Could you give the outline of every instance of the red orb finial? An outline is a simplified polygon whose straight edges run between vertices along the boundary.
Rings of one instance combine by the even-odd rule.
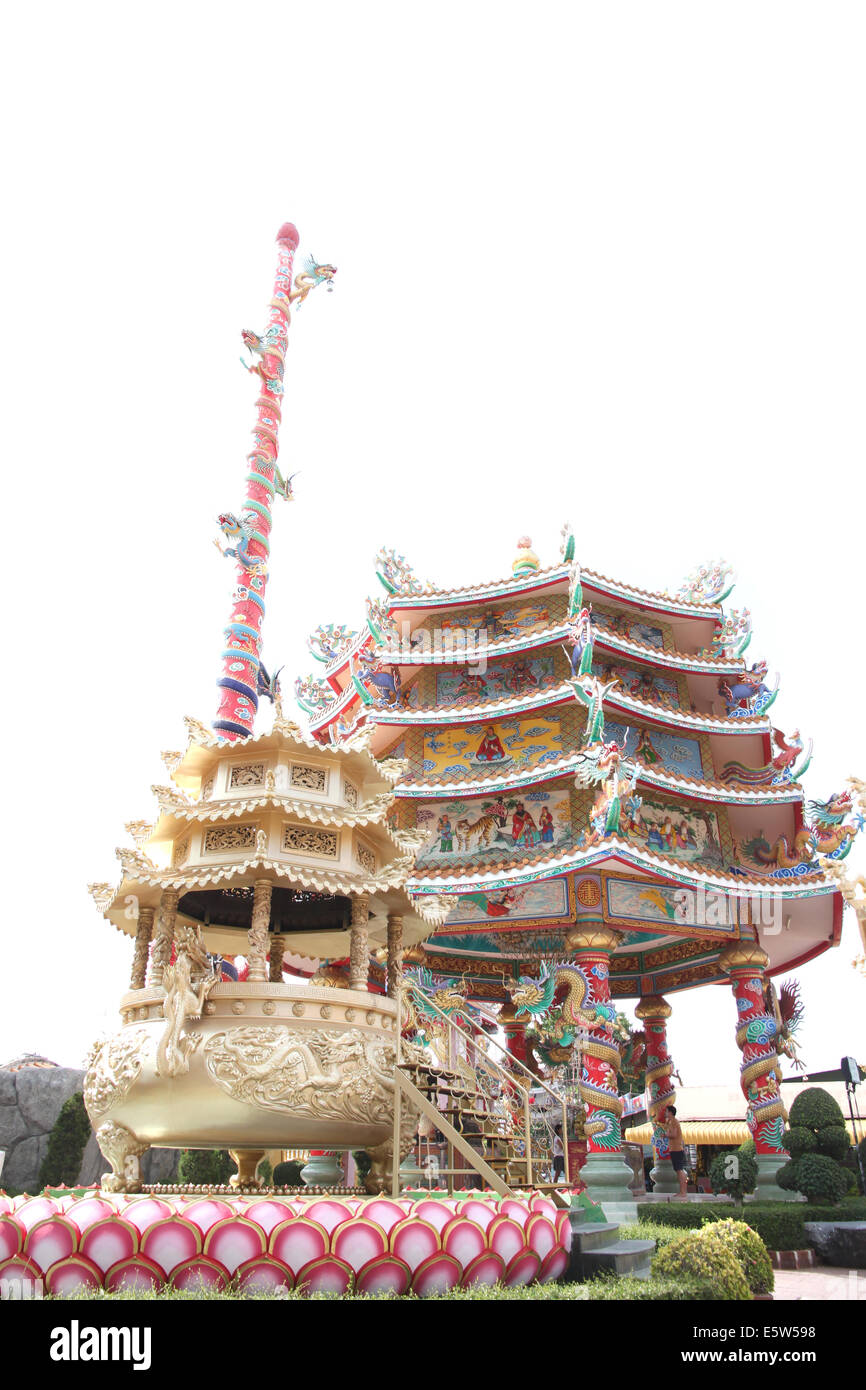
[[[296,227],[291,222],[286,222],[281,227],[276,238],[277,242],[286,242],[290,244],[293,250],[297,250],[300,238]]]

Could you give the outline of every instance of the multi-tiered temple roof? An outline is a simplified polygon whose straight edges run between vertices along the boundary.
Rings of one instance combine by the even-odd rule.
[[[806,803],[799,779],[810,758],[803,739],[774,731],[769,714],[778,686],[763,663],[746,664],[750,615],[721,607],[732,587],[726,566],[700,571],[674,595],[644,591],[578,567],[567,528],[561,563],[543,569],[525,540],[508,579],[443,590],[419,582],[401,556],[383,550],[376,567],[388,598],[367,603],[367,624],[360,630],[320,627],[309,644],[325,670],[295,687],[317,742],[336,745],[371,725],[370,750],[396,768],[392,822],[419,845],[407,887],[417,903],[436,900],[448,919],[423,946],[423,961],[441,975],[470,973],[479,996],[504,1000],[504,981],[566,951],[566,938],[576,924],[604,923],[621,933],[612,964],[612,992],[622,997],[659,993],[726,978],[718,960],[726,945],[757,930],[774,972],[799,964],[839,941],[842,902],[820,867],[817,854],[844,855],[854,833],[849,797]]]

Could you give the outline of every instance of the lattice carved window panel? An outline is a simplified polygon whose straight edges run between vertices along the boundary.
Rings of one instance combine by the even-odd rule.
[[[376,870],[376,857],[373,851],[362,842],[356,842],[355,851],[355,856],[358,863],[367,873],[374,874]]]
[[[265,767],[263,763],[236,765],[230,768],[229,783],[229,789],[263,786],[265,778]]]
[[[205,831],[203,848],[205,853],[251,849],[255,849],[257,827],[253,824],[213,827]]]
[[[359,795],[357,787],[347,780],[344,780],[343,787],[344,797],[346,804],[353,808],[357,808],[359,800]]]
[[[188,861],[190,850],[190,837],[188,836],[173,846],[172,861],[172,866],[178,868],[184,865]]]
[[[297,764],[292,764],[290,772],[290,781],[292,786],[301,789],[324,793],[327,789],[327,770],[319,767]]]
[[[339,835],[334,832],[317,828],[288,824],[283,827],[282,849],[287,852],[326,858],[337,859],[339,852]]]

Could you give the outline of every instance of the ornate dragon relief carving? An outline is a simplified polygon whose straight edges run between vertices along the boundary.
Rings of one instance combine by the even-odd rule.
[[[307,827],[288,824],[283,827],[282,850],[321,857],[337,858],[339,850],[339,837],[336,833],[324,830],[312,829]]]
[[[265,767],[263,763],[236,765],[230,768],[229,779],[229,788],[257,787],[264,785]]]
[[[143,843],[148,837],[154,827],[152,822],[141,820],[134,820],[125,823],[124,828],[130,835],[137,846]]]
[[[396,1055],[394,1039],[367,1034],[359,1029],[323,1029],[304,1031],[275,1027],[238,1027],[210,1036],[204,1048],[204,1061],[210,1075],[232,1099],[264,1109],[324,1119],[354,1120],[363,1123],[388,1123],[393,1113],[393,1075]]]
[[[200,721],[190,716],[185,716],[183,722],[186,728],[190,741],[208,746],[213,745],[216,741],[214,731]]]
[[[157,867],[141,850],[124,847],[116,848],[115,853],[121,864],[124,877],[133,878],[149,878],[158,872]]]
[[[205,853],[246,849],[253,849],[256,844],[256,824],[243,824],[240,825],[213,827],[205,831],[203,849]]]
[[[86,1110],[93,1123],[123,1100],[140,1073],[143,1063],[151,1047],[151,1040],[146,1029],[137,1028],[124,1030],[110,1039],[94,1044],[88,1056],[83,1088],[83,1096]]]
[[[319,767],[299,764],[291,764],[290,781],[292,786],[319,792],[326,792],[328,776],[327,770]]]
[[[87,885],[88,892],[91,894],[97,907],[103,911],[108,907],[114,895],[114,889],[111,884],[104,882],[95,882]]]

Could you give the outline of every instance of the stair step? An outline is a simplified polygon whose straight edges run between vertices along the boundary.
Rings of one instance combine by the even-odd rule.
[[[614,1242],[606,1246],[589,1251],[582,1256],[583,1274],[584,1278],[589,1278],[596,1274],[605,1273],[614,1273],[618,1276],[633,1275],[644,1278],[648,1274],[651,1258],[655,1250],[655,1241],[628,1240]]]
[[[580,1225],[573,1233],[573,1247],[582,1254],[600,1247],[606,1247],[617,1241],[619,1225],[615,1223],[598,1223],[587,1225]]]

